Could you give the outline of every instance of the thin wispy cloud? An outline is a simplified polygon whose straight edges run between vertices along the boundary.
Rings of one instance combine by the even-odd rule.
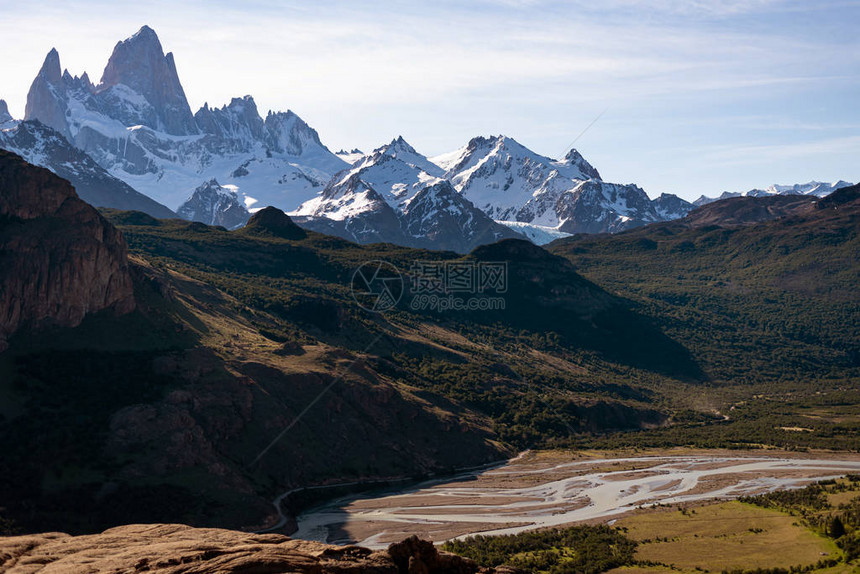
[[[708,159],[719,162],[724,166],[739,165],[753,165],[758,162],[804,158],[802,159],[813,160],[818,156],[840,153],[848,153],[860,157],[860,136],[848,136],[844,137],[806,141],[795,143],[743,146],[718,146],[709,150],[705,150],[704,154]]]

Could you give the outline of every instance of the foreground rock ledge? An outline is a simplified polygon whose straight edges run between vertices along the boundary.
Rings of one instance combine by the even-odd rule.
[[[96,535],[72,536],[62,533],[50,533],[0,538],[0,573],[126,573],[143,572],[166,573],[237,573],[258,574],[291,572],[320,574],[329,573],[425,574],[444,573],[470,574],[480,572],[489,574],[494,570],[481,568],[469,559],[436,550],[432,543],[413,537],[391,545],[386,551],[374,551],[356,546],[338,546],[293,539],[278,534],[252,534],[230,530],[197,528],[176,524],[136,524],[113,528]]]

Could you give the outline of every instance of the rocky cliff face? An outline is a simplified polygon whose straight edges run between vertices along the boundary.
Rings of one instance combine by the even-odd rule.
[[[26,324],[37,326],[46,322],[75,327],[87,315],[110,307],[120,313],[131,311],[134,307],[133,289],[128,267],[126,244],[121,234],[91,207],[78,198],[72,185],[45,169],[30,165],[17,155],[0,150],[0,278],[0,348],[5,348],[7,337]]]
[[[292,540],[284,536],[272,534],[254,534],[218,529],[198,529],[176,524],[138,524],[114,528],[97,535],[72,537],[66,534],[54,533],[4,538],[0,539],[0,569],[11,574],[47,571],[114,573],[144,571],[161,574],[235,572],[273,573],[286,572],[316,574],[336,573],[341,574],[363,573],[390,574],[467,574],[493,571],[480,568],[471,560],[455,555],[437,551],[431,543],[413,537],[390,546],[388,550],[375,552],[358,546],[336,546],[301,540]]]

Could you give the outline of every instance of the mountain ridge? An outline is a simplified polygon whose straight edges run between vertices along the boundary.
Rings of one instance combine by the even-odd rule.
[[[13,122],[10,127],[0,127],[0,148],[20,155],[30,163],[49,169],[60,177],[69,180],[74,186],[80,198],[95,207],[142,211],[156,218],[169,218],[177,216],[174,212],[145,195],[138,192],[121,180],[114,177],[95,162],[89,155],[70,144],[60,133],[36,120]]]
[[[455,246],[461,253],[471,250],[476,233],[467,226],[477,218],[492,230],[487,239],[522,236],[544,243],[577,233],[614,233],[649,224],[683,217],[696,206],[665,192],[652,200],[638,185],[606,182],[576,148],[557,160],[535,153],[507,135],[475,136],[459,149],[428,159],[399,136],[364,156],[358,151],[331,153],[314,129],[292,111],[260,113],[252,96],[235,97],[220,107],[205,104],[193,114],[182,87],[173,54],[165,51],[153,28],[144,25],[138,32],[115,45],[97,86],[85,74],[77,78],[61,68],[59,52],[51,48],[28,93],[25,120],[37,120],[54,129],[111,175],[164,206],[177,210],[212,179],[235,192],[238,204],[209,197],[210,206],[184,207],[183,216],[194,219],[197,211],[205,221],[241,222],[243,209],[251,213],[269,205],[295,215],[299,224],[357,241],[388,241],[414,246]],[[414,234],[434,226],[397,220],[410,215],[405,205],[426,187],[440,192],[439,181],[447,180],[463,198],[447,204],[461,213],[435,225],[453,237],[443,244]],[[827,185],[812,183],[747,191],[749,195],[824,193],[848,182]],[[349,179],[356,173],[373,194]],[[473,210],[480,211],[496,223],[487,222]],[[140,207],[128,205],[108,205],[122,209]],[[220,209],[241,215],[214,213]],[[697,205],[712,200],[702,197]]]
[[[786,185],[774,184],[764,189],[755,188],[744,192],[734,192],[724,191],[719,197],[708,197],[703,195],[691,203],[697,207],[720,200],[738,197],[768,197],[776,195],[809,195],[817,197],[823,197],[839,189],[851,186],[855,184],[842,180],[830,183],[814,181],[796,184]]]
[[[158,36],[145,25],[138,33],[116,45],[100,84],[94,86],[85,74],[80,77],[57,73],[60,68],[59,54],[52,48],[30,89],[24,120],[36,119],[58,131],[74,145],[90,155],[103,168],[135,189],[175,210],[196,188],[214,177],[224,184],[235,185],[261,205],[295,206],[314,195],[335,171],[347,165],[321,143],[318,134],[292,112],[270,112],[265,119],[261,118],[251,97],[236,98],[221,108],[210,108],[207,103],[196,114],[191,114],[180,82],[172,53],[164,54]]]
[[[685,205],[678,199],[671,210],[642,209],[644,192],[640,188],[602,183],[599,172],[574,149],[559,161],[537,155],[507,136],[475,137],[465,147],[435,161],[420,154],[400,136],[363,157],[356,157],[356,150],[344,155],[349,163],[326,148],[315,131],[292,112],[270,112],[261,118],[252,96],[237,97],[221,107],[210,107],[208,102],[192,114],[180,82],[173,54],[166,53],[153,29],[144,25],[136,34],[116,44],[97,86],[84,73],[80,78],[61,71],[59,53],[51,49],[29,91],[25,120],[37,119],[55,129],[117,179],[172,209],[177,209],[202,186],[213,179],[235,190],[248,212],[270,205],[299,216],[303,226],[309,218],[332,217],[332,210],[319,209],[326,188],[335,184],[331,179],[343,169],[368,169],[390,157],[404,167],[401,174],[389,174],[387,181],[367,181],[385,200],[399,199],[394,211],[402,212],[405,202],[424,188],[446,178],[469,203],[459,207],[464,212],[475,207],[496,221],[509,220],[519,225],[483,224],[494,228],[489,237],[513,237],[523,228],[534,240],[587,230],[614,231],[680,214]],[[415,237],[394,233],[391,214],[380,214],[374,218],[391,229],[372,233],[367,227],[367,214],[356,212],[357,221],[306,223],[360,241],[384,238],[414,246]],[[450,240],[468,252],[473,231],[438,222],[460,236]],[[593,201],[577,200],[577,187],[587,180],[604,191],[603,197],[587,194]],[[641,207],[631,207],[615,200],[619,194]]]

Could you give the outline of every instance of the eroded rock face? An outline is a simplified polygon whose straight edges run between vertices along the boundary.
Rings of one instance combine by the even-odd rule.
[[[121,314],[134,309],[133,287],[128,267],[127,247],[123,236],[93,208],[78,198],[72,185],[47,170],[27,163],[17,155],[0,150],[0,351],[6,346],[5,339],[25,324],[37,325],[48,322],[66,326],[77,326],[87,314],[111,308]]]
[[[135,524],[110,529],[95,535],[73,537],[62,533],[47,533],[34,535],[0,538],[0,570],[13,574],[35,573],[40,571],[118,573],[142,571],[161,574],[194,574],[232,572],[251,572],[258,574],[287,572],[321,574],[333,573],[420,574],[470,574],[484,570],[468,559],[437,551],[431,543],[413,537],[379,552],[356,546],[337,546],[288,538],[277,534],[255,534],[219,529],[199,529],[177,524]]]

